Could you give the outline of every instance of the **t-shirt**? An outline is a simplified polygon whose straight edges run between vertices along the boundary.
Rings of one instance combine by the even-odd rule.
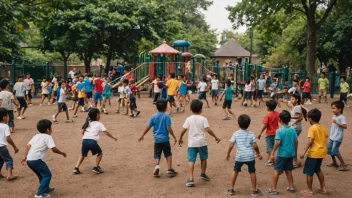
[[[103,85],[103,80],[102,80],[99,78],[98,78],[94,80],[95,87],[95,91],[98,92],[102,93],[103,92],[103,88],[102,83]]]
[[[14,98],[13,94],[11,92],[4,90],[3,89],[0,93],[0,100],[2,100],[1,108],[2,107],[3,107],[7,110],[14,110],[13,106],[12,101]]]
[[[323,90],[321,89],[326,89],[327,85],[329,84],[329,80],[326,78],[322,79],[324,78],[320,78],[318,79],[319,89]]]
[[[254,152],[253,143],[256,142],[256,138],[252,131],[246,130],[242,130],[242,129],[233,133],[232,138],[231,136],[230,142],[234,142],[237,148],[237,149],[235,161],[242,162],[254,161]]]
[[[250,84],[245,84],[245,92],[251,92],[252,90],[252,83],[248,83]]]
[[[48,82],[42,82],[41,85],[42,90],[42,94],[49,94],[48,87]]]
[[[85,97],[85,93],[83,89],[85,88],[85,83],[83,82],[77,82],[76,88],[78,91],[78,98],[84,98]]]
[[[295,141],[297,138],[297,134],[295,130],[290,126],[281,126],[276,132],[275,140],[280,140],[281,142],[279,148],[278,146],[277,156],[287,158],[294,157],[296,152],[295,149]]]
[[[74,76],[75,72],[71,70],[69,73],[70,78],[73,79],[74,79]]]
[[[150,127],[153,127],[153,134],[155,143],[159,143],[168,142],[169,140],[169,133],[167,129],[168,126],[171,126],[171,119],[169,115],[165,113],[159,112],[152,115],[148,123],[149,128]]]
[[[304,86],[303,92],[308,92],[309,94],[310,90],[310,82],[306,82],[305,81]]]
[[[25,91],[27,90],[25,84],[22,82],[16,82],[14,86],[14,90],[16,91],[16,97],[24,97],[25,95]]]
[[[333,122],[331,128],[330,133],[330,137],[328,138],[334,141],[337,141],[342,142],[344,134],[344,129],[336,124],[334,123]],[[334,119],[340,124],[347,124],[346,121],[346,117],[344,115],[340,114],[339,116],[334,115],[333,118]]]
[[[158,85],[158,81],[156,80],[155,80],[151,83],[153,83],[154,89],[154,93],[160,93],[161,91],[161,90]]]
[[[184,95],[188,94],[187,93],[187,86],[185,82],[181,80],[180,82],[179,80],[179,94]]]
[[[171,80],[168,80],[166,84],[168,88],[167,93],[167,94],[171,96],[175,96],[177,94],[176,90],[178,86],[178,81],[174,79],[169,79]]]
[[[266,114],[263,121],[263,124],[267,124],[266,132],[266,136],[274,136],[278,127],[279,117],[279,113],[275,111],[271,111]]]
[[[318,124],[315,124],[311,126],[308,131],[308,138],[314,138],[314,139],[313,143],[308,152],[308,157],[313,158],[325,158],[326,156],[326,146],[328,135],[325,129],[322,125]]]
[[[201,92],[205,92],[206,91],[207,83],[203,82],[199,82],[198,87],[198,88],[200,91]]]
[[[292,117],[289,123],[290,126],[296,130],[302,130],[302,122],[300,121],[298,121],[295,125],[291,125],[295,122],[296,122],[297,119],[292,119]],[[292,107],[291,114],[291,116],[297,116],[298,114],[302,114],[302,109],[300,105],[295,105],[297,106]]]
[[[57,92],[60,94],[57,95],[58,101],[58,103],[65,103],[66,101],[66,94],[64,89],[62,88],[60,88],[60,92]]]
[[[130,99],[136,98],[135,97],[133,93],[129,87],[128,86],[125,88],[125,92],[127,96],[129,94]]]
[[[0,147],[3,147],[8,145],[6,137],[10,136],[10,130],[8,125],[3,123],[0,123]]]
[[[56,146],[52,137],[52,136],[49,135],[44,133],[39,133],[32,138],[28,144],[31,145],[30,149],[27,156],[27,161],[38,160],[40,160],[39,159],[44,161],[45,153],[48,149],[52,149],[52,148],[56,147]]]
[[[85,88],[85,93],[93,92],[92,91],[93,87],[93,84],[92,84],[90,79],[89,78],[85,78],[84,80]]]
[[[111,87],[110,83],[107,83],[103,86],[105,87],[104,90],[103,94],[106,95],[110,95],[111,93]]]
[[[207,145],[206,138],[205,129],[209,127],[208,119],[203,116],[199,115],[191,115],[191,116],[187,118],[183,126],[184,129],[189,129],[188,142],[188,147],[202,147]]]
[[[27,90],[31,90],[32,86],[34,83],[33,79],[32,78],[26,79],[28,78],[24,79],[24,83],[27,89]]]
[[[349,91],[349,86],[347,82],[343,82],[345,83],[340,83],[340,88],[342,93],[348,93]]]
[[[259,79],[257,80],[258,90],[264,90],[264,85],[266,81],[265,79]]]
[[[218,89],[219,81],[218,79],[212,79],[211,82],[212,90],[218,90],[219,88]]]
[[[88,127],[87,128],[84,132],[83,138],[81,139],[89,139],[98,141],[99,140],[99,136],[100,132],[102,132],[107,131],[107,130],[104,125],[100,122],[96,121],[91,121],[93,122],[90,122]]]
[[[231,87],[227,87],[225,90],[225,100],[231,100],[232,101],[234,89]]]

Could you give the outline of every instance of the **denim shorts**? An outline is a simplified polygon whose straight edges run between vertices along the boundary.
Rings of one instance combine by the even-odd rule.
[[[200,159],[203,160],[207,160],[208,158],[208,147],[206,146],[202,146],[204,147],[188,147],[187,154],[188,162],[193,162],[195,163],[196,161],[197,155],[199,152]]]
[[[89,151],[91,151],[92,155],[101,154],[102,152],[102,151],[96,140],[88,139],[83,139],[82,144],[82,155],[83,157],[87,157]]]
[[[8,124],[9,127],[14,127],[15,126],[14,121],[14,114],[13,110],[7,110],[8,116],[9,117]]]
[[[274,170],[279,171],[292,171],[293,169],[293,157],[285,158],[287,157],[281,157],[277,156],[276,159],[274,166]]]
[[[167,100],[169,102],[171,103],[176,101],[175,100],[174,96],[168,95]]]
[[[330,139],[329,140],[327,144],[327,154],[329,155],[336,156],[340,156],[339,147],[340,149],[341,142],[337,141],[334,141]]]
[[[257,98],[263,98],[263,94],[264,90],[257,90]]]
[[[137,109],[136,100],[136,98],[130,98],[130,108],[132,111],[136,109]]]
[[[83,107],[84,106],[85,106],[84,98],[78,98],[77,103],[79,105]]]
[[[168,156],[172,156],[171,148],[170,143],[171,142],[165,142],[161,143],[155,143],[154,146],[154,159],[161,159],[161,154],[164,153],[165,158],[170,157]]]
[[[241,169],[244,164],[246,164],[248,168],[248,172],[250,173],[254,173],[256,172],[255,165],[255,160],[252,161],[242,162],[235,161],[234,172],[241,172]]]
[[[103,100],[103,97],[102,92],[95,92],[94,95],[94,102],[98,102],[98,100],[101,101]]]
[[[266,150],[267,154],[268,152],[272,152],[272,151],[274,147],[275,141],[275,135],[271,136],[266,136]]]
[[[206,100],[206,92],[205,91],[203,92],[199,92],[199,94],[198,99],[201,100]]]
[[[303,173],[309,176],[313,176],[315,174],[313,173],[317,173],[321,172],[321,166],[323,159],[324,158],[313,158],[307,157],[306,161],[305,162]]]
[[[13,160],[6,146],[2,146],[4,147],[0,147],[0,171],[2,167],[5,161],[6,164],[6,169],[11,168],[13,168]]]

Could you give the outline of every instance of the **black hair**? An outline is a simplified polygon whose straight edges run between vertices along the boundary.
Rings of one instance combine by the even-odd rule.
[[[44,75],[42,78],[43,81],[43,79],[47,79]]]
[[[177,75],[180,76],[181,78],[185,77],[181,74]]]
[[[17,79],[22,78],[23,78],[23,75],[19,75],[18,74]]]
[[[298,82],[296,83],[300,82],[296,79],[294,79],[293,82]]]
[[[3,107],[0,107],[0,122],[3,121],[3,117],[7,116],[8,114],[7,110]]]
[[[300,94],[294,93],[296,94],[294,94],[290,97],[296,98],[294,99],[298,100],[298,105],[302,104],[301,103],[301,98]]]
[[[246,84],[250,84],[251,82],[250,78],[249,80],[248,78],[246,81]]]
[[[0,83],[0,87],[2,90],[6,89],[6,88],[9,83],[9,81],[4,79],[5,80],[1,80]]]
[[[173,73],[171,73],[170,76],[171,78],[175,78],[175,74]]]
[[[87,77],[93,77],[93,73],[89,73],[88,72]]]
[[[238,123],[240,128],[243,129],[247,129],[249,126],[251,122],[251,120],[249,116],[245,114],[243,114],[239,116],[238,119]]]
[[[64,81],[60,81],[58,84],[59,87],[61,87],[62,83],[66,83]]]
[[[100,77],[100,74],[95,74],[95,77]]]
[[[341,109],[341,114],[343,114],[344,107],[344,103],[341,101],[335,101],[331,103],[331,107],[334,105],[337,109]]]
[[[310,78],[308,77],[305,78],[308,79],[310,82]]]
[[[231,85],[231,80],[226,80],[226,82],[225,82],[228,87],[232,86]]]
[[[26,77],[28,75],[30,75],[30,73],[26,73]]]
[[[321,118],[321,111],[318,109],[317,108],[310,110],[308,113],[308,118],[313,120],[314,122],[319,123],[319,122]]]
[[[129,84],[129,80],[128,79],[124,79],[123,82],[125,84]]]
[[[160,99],[158,99],[156,103],[156,106],[159,112],[165,112],[167,108],[167,100],[166,100],[162,98]]]
[[[267,101],[266,102],[266,106],[270,109],[268,110],[274,111],[275,110],[277,106],[277,102],[273,100],[269,100]]]
[[[190,106],[193,113],[200,113],[202,109],[203,105],[202,101],[198,100],[192,100],[191,104]]]
[[[320,73],[323,74],[325,77],[325,72]]]
[[[91,108],[89,112],[88,111],[88,116],[83,126],[82,127],[84,133],[85,131],[88,127],[90,123],[90,122],[95,121],[97,121],[97,118],[100,113],[100,112],[98,108]]]
[[[44,119],[40,120],[37,124],[37,130],[41,133],[47,133],[45,132],[49,129],[51,129],[52,123],[51,121],[46,119]]]
[[[344,81],[346,81],[346,77],[345,76],[341,76],[340,78],[341,79],[339,80],[344,79]]]
[[[290,112],[286,111],[288,110],[283,110],[279,115],[280,120],[285,124],[288,124],[289,123],[291,119],[291,115]]]

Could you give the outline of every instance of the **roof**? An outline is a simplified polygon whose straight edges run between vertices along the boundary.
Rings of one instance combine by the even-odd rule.
[[[190,47],[190,43],[186,40],[176,40],[173,44],[172,46],[175,47]]]
[[[231,39],[223,45],[218,49],[216,51],[213,55],[213,57],[249,57],[251,53],[246,50],[233,39]]]
[[[180,52],[168,45],[166,41],[163,41],[163,44],[158,47],[154,49],[149,52],[151,54],[179,54]]]
[[[192,53],[188,52],[183,52],[182,55],[182,57],[192,57],[193,56]]]

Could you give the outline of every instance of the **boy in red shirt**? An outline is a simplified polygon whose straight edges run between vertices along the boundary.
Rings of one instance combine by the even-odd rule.
[[[96,78],[94,80],[94,86],[95,84],[94,89],[95,93],[94,94],[94,104],[96,109],[97,107],[98,100],[99,100],[100,106],[101,107],[102,107],[101,103],[103,99],[103,93],[102,95],[103,89],[104,89],[102,85],[104,81],[100,78],[100,74],[95,74]]]
[[[308,105],[312,104],[311,101],[312,98],[311,95],[310,91],[311,87],[310,82],[310,78],[308,77],[307,76],[303,86],[302,102],[302,104],[306,104]]]
[[[274,147],[275,141],[276,130],[278,129],[279,115],[279,113],[275,110],[277,106],[277,102],[273,100],[270,100],[266,102],[266,104],[268,113],[265,116],[263,122],[263,126],[260,133],[257,138],[260,139],[263,132],[266,130],[266,151],[268,155],[266,164],[264,165],[271,166],[272,166],[274,162],[272,161],[271,161],[270,157]]]

